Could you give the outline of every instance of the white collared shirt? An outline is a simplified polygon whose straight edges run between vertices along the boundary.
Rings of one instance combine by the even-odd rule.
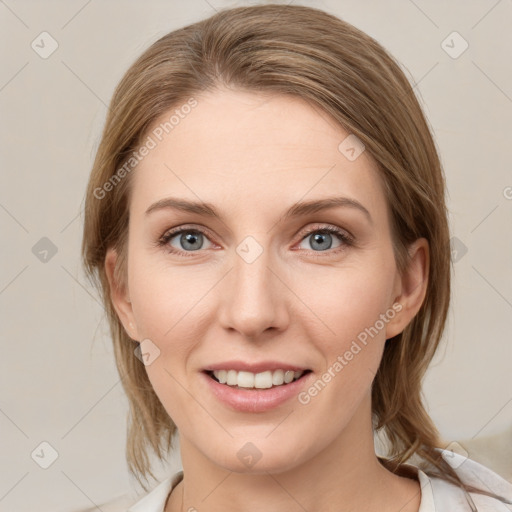
[[[490,469],[475,461],[450,451],[438,449],[442,454],[465,484],[492,492],[506,499],[508,504],[493,498],[476,493],[466,493],[460,488],[440,478],[431,477],[414,465],[408,464],[401,464],[416,475],[421,487],[421,500],[418,512],[512,512],[512,484]],[[153,490],[129,508],[127,512],[163,512],[167,498],[171,491],[183,479],[183,472],[181,471],[164,480]],[[472,509],[471,500],[476,507]]]

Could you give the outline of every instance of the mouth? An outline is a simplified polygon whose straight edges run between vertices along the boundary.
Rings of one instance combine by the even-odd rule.
[[[296,371],[283,369],[267,370],[257,373],[246,371],[239,371],[232,369],[221,369],[219,370],[205,370],[205,373],[213,380],[220,384],[222,384],[234,389],[247,390],[261,390],[279,388],[284,387],[303,378],[312,371],[308,369]]]

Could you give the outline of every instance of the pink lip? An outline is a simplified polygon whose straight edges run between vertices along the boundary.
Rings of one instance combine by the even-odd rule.
[[[231,408],[241,412],[251,412],[253,413],[264,412],[277,407],[291,399],[297,396],[301,389],[305,387],[310,379],[314,374],[311,372],[307,373],[297,380],[291,383],[266,389],[239,389],[218,382],[211,377],[205,372],[200,372],[200,376],[204,379],[205,383],[214,396],[220,401]],[[286,367],[280,366],[281,369],[294,369],[288,365]],[[231,365],[226,368],[235,369]],[[221,368],[225,369],[226,365]]]
[[[233,360],[231,361],[226,361],[221,363],[210,365],[204,369],[205,371],[222,370],[226,370],[247,371],[253,373],[258,373],[269,370],[272,371],[280,369],[287,371],[287,370],[298,371],[304,371],[308,368],[288,364],[283,362],[273,361],[267,361],[246,363],[238,360]]]

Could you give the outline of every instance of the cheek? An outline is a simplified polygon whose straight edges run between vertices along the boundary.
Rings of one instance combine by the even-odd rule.
[[[191,354],[201,338],[201,327],[197,319],[202,305],[200,301],[209,288],[205,283],[201,285],[198,279],[194,277],[192,272],[181,269],[161,268],[148,258],[136,257],[131,259],[132,265],[130,272],[130,292],[134,315],[141,339],[149,339],[157,347],[158,355],[145,369],[155,393],[174,422],[185,428],[187,424],[187,415],[183,411],[190,412],[190,397],[181,386],[187,381],[187,365]],[[196,417],[201,411],[195,411]]]
[[[141,337],[158,340],[172,339],[176,331],[184,330],[182,326],[189,321],[190,315],[195,306],[207,290],[207,283],[201,281],[195,277],[195,273],[188,267],[181,269],[168,266],[160,255],[152,257],[148,255],[139,254],[135,248],[128,263],[130,293],[134,315]]]
[[[378,265],[367,265],[358,268],[354,267],[332,272],[324,276],[316,275],[314,281],[302,282],[303,286],[299,291],[310,309],[313,313],[307,316],[312,319],[308,326],[308,336],[323,359],[323,367],[318,376],[320,382],[305,392],[302,403],[306,403],[309,399],[317,404],[314,406],[329,412],[336,424],[346,420],[356,409],[360,402],[369,390],[380,363],[386,339],[386,325],[396,314],[389,302],[392,288],[393,268],[388,269]]]
[[[167,393],[178,393],[170,403],[179,400],[179,387],[172,377],[182,382],[189,377],[186,373],[190,366],[192,356],[197,346],[205,337],[208,331],[208,311],[212,306],[208,293],[215,284],[214,276],[207,272],[196,272],[191,266],[173,267],[162,259],[141,254],[134,254],[128,264],[130,291],[133,311],[140,339],[148,339],[156,345],[159,356],[146,369],[149,378],[157,394],[164,403],[168,400]]]
[[[310,316],[313,322],[321,326],[324,334],[322,345],[329,348],[329,352],[343,350],[353,340],[358,338],[364,341],[365,335],[370,330],[374,337],[380,335],[385,337],[385,327],[386,323],[381,320],[391,306],[390,302],[392,279],[392,271],[373,271],[367,267],[363,269],[352,268],[327,273],[323,276],[317,274],[314,280],[302,280],[302,284],[297,290],[297,295],[303,299],[311,312]]]

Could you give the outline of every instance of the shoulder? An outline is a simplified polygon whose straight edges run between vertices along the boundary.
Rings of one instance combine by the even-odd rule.
[[[500,496],[502,500],[475,492],[466,492],[458,486],[437,477],[428,475],[420,469],[416,467],[421,487],[422,497],[420,512],[455,512],[459,511],[488,512],[512,512],[512,484],[487,467],[471,459],[449,451],[439,449],[443,457],[452,467],[462,481],[467,485],[475,487]]]
[[[177,484],[183,479],[183,471],[179,471],[179,472],[169,477],[161,482],[149,493],[130,507],[126,512],[163,512],[169,495]],[[125,512],[126,508],[122,511]]]
[[[429,477],[431,484],[433,505],[431,509],[428,508],[424,511],[420,508],[420,512],[459,512],[465,511],[482,512],[512,512],[512,501],[507,504],[493,497],[474,492],[467,493],[459,487],[442,479],[434,477]],[[488,491],[481,483],[479,487]]]
[[[99,510],[103,512],[164,512],[165,504],[168,496],[172,490],[181,480],[183,475],[182,470],[157,484],[155,488],[145,495],[135,500],[138,500],[134,503],[134,498],[128,494],[124,495],[95,507],[94,507],[73,512],[91,512]]]
[[[133,503],[133,498],[129,494],[125,494],[125,495],[115,498],[99,505],[84,509],[76,510],[72,512],[97,512],[99,509],[103,512],[126,512]]]

